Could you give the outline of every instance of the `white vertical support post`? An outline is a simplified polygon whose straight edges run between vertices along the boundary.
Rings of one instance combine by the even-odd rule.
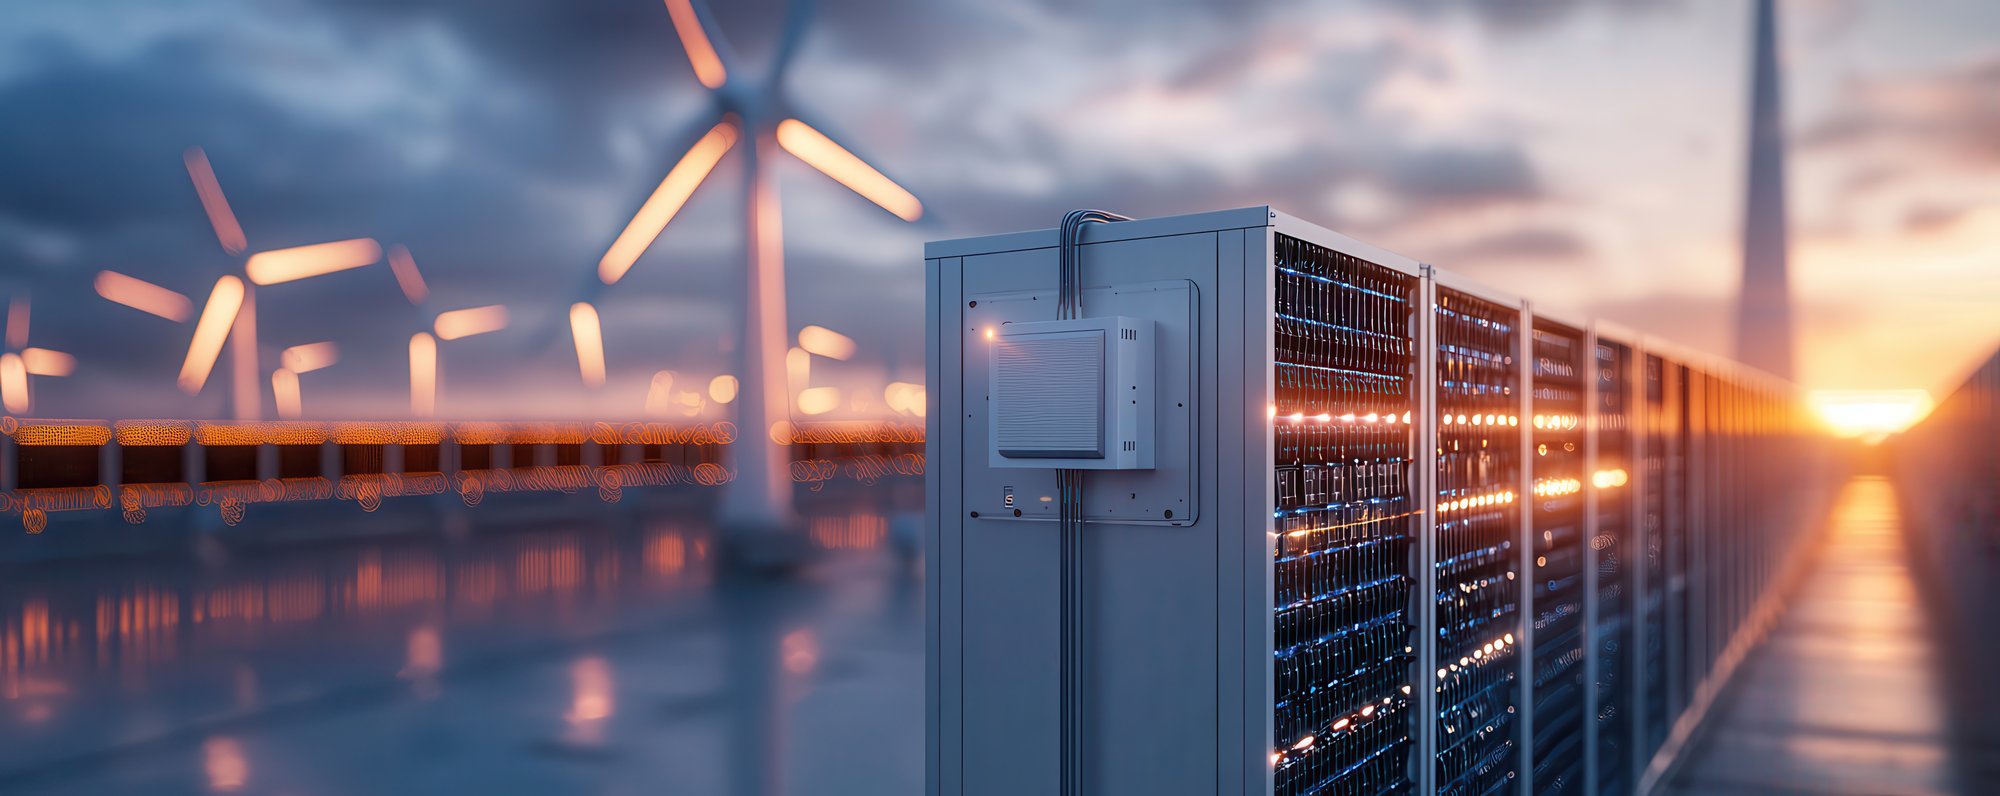
[[[1516,735],[1518,739],[1517,792],[1522,796],[1534,796],[1535,660],[1536,569],[1534,547],[1534,467],[1535,439],[1529,419],[1533,416],[1533,316],[1531,302],[1524,300],[1520,304],[1514,340],[1514,355],[1518,386],[1515,398],[1515,413],[1519,419],[1517,437],[1519,460],[1516,494],[1517,599],[1520,628],[1516,664],[1519,675],[1516,692]]]
[[[11,494],[18,488],[19,448],[14,432],[0,433],[0,490]]]
[[[99,482],[110,490],[112,497],[112,507],[118,506],[117,493],[122,484],[122,449],[118,441],[115,424],[112,424],[111,433],[99,452]]]
[[[257,479],[261,481],[277,478],[279,471],[279,448],[267,439],[257,444],[255,452],[255,474]]]
[[[1598,489],[1594,477],[1601,467],[1598,454],[1602,417],[1598,388],[1600,362],[1595,323],[1583,330],[1582,363],[1579,369],[1583,382],[1584,461],[1581,480],[1584,484],[1583,545],[1584,617],[1582,634],[1584,675],[1584,780],[1586,793],[1595,793],[1599,782],[1599,714],[1601,709],[1599,688],[1601,643],[1596,637],[1601,607],[1599,602],[1600,580],[1596,542],[1600,533]]]
[[[408,435],[402,434],[394,442],[385,442],[382,446],[382,453],[383,461],[382,468],[385,475],[402,473],[405,469],[405,441]]]
[[[319,446],[321,477],[325,478],[331,486],[337,487],[344,465],[341,447],[337,441],[336,429],[328,428]]]
[[[1415,793],[1429,795],[1437,792],[1438,678],[1434,671],[1438,665],[1436,596],[1437,590],[1437,478],[1438,470],[1437,325],[1435,268],[1423,265],[1414,316],[1416,325],[1416,370],[1413,381],[1416,403],[1412,416],[1418,424],[1415,438],[1417,471],[1415,503],[1422,515],[1417,527],[1417,589],[1411,600],[1417,626],[1416,662],[1413,668]]]
[[[1709,639],[1708,592],[1709,584],[1708,535],[1714,531],[1710,519],[1707,483],[1708,473],[1708,375],[1690,367],[1683,391],[1687,398],[1684,412],[1688,425],[1687,433],[1688,449],[1684,452],[1686,512],[1684,526],[1686,538],[1684,579],[1687,597],[1684,617],[1687,645],[1683,652],[1684,666],[1690,667],[1683,679],[1688,690],[1679,720],[1687,717],[1706,691],[1711,660]]]
[[[190,487],[198,491],[199,485],[206,480],[205,455],[205,447],[201,439],[201,423],[193,423],[189,439],[182,449],[183,469],[183,478]]]
[[[1645,391],[1645,353],[1638,339],[1632,339],[1628,348],[1624,392],[1627,402],[1627,426],[1630,432],[1628,451],[1628,539],[1626,559],[1631,567],[1629,603],[1631,607],[1630,641],[1626,646],[1629,650],[1628,705],[1631,716],[1632,740],[1628,751],[1630,776],[1634,784],[1644,772],[1650,758],[1647,733],[1648,719],[1647,689],[1649,685],[1645,670],[1646,621],[1648,533],[1645,523],[1647,485],[1646,448],[1649,417]]]

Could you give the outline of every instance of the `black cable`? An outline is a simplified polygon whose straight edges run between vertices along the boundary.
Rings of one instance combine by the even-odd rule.
[[[1083,470],[1059,469],[1057,473],[1059,500],[1061,633],[1060,733],[1061,791],[1062,796],[1083,796],[1082,748],[1083,726],[1082,706],[1083,678],[1083,591],[1082,540],[1083,506],[1082,502]],[[1058,320],[1082,318],[1082,279],[1079,247],[1085,224],[1124,221],[1130,218],[1100,210],[1076,210],[1065,215],[1059,230],[1059,275]]]

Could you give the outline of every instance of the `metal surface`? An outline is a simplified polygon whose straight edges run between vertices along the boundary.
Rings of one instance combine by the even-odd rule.
[[[1088,226],[1080,232],[1081,282],[1092,312],[1152,319],[1161,337],[1159,472],[1088,472],[1079,579],[1090,631],[1082,636],[1080,788],[1091,793],[1619,793],[1660,782],[1750,643],[1779,568],[1800,537],[1747,496],[1770,486],[1753,475],[1793,434],[1786,387],[1733,364],[1647,340],[1613,329],[1609,344],[1592,325],[1536,319],[1524,301],[1262,207]],[[929,244],[931,339],[929,793],[941,794],[1057,791],[1056,729],[1057,545],[1037,505],[1054,491],[1053,470],[988,468],[985,327],[1054,317],[1055,230]],[[1409,610],[1405,664],[1372,668],[1386,641],[1358,641],[1399,603]],[[1418,309],[1407,322],[1408,360],[1395,360],[1379,314],[1394,291],[1407,291]],[[1387,560],[1357,556],[1397,538],[1380,532],[1400,489],[1407,491],[1412,544]],[[1123,304],[1120,295],[1163,280],[1185,282],[1181,303]],[[1411,689],[1402,722],[1379,721],[1405,704],[1375,679],[1402,670]],[[1528,342],[1539,324],[1563,360],[1538,370]],[[1183,401],[1176,392],[1174,335],[1182,334],[1191,380]],[[1408,401],[1410,420],[1388,435],[1381,402]],[[1403,398],[1375,375],[1383,366],[1417,375]],[[1394,435],[1410,440],[1409,469],[1395,473]],[[1393,587],[1408,589],[1408,603],[1357,599]],[[1184,494],[1188,513],[1163,514]],[[1754,543],[1747,528],[1772,529]]]

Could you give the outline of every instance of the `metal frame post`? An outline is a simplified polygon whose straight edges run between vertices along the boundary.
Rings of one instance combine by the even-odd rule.
[[[1534,513],[1534,464],[1535,440],[1530,419],[1535,411],[1532,354],[1534,317],[1530,301],[1523,300],[1520,304],[1514,344],[1514,354],[1517,377],[1516,414],[1519,418],[1517,440],[1520,467],[1517,476],[1516,522],[1517,574],[1515,579],[1520,627],[1516,664],[1519,675],[1516,694],[1517,710],[1516,735],[1519,740],[1517,790],[1521,796],[1534,796],[1535,666],[1536,635]]]
[[[1417,316],[1417,374],[1415,378],[1417,406],[1412,415],[1418,421],[1417,444],[1418,479],[1416,504],[1423,519],[1418,523],[1417,588],[1412,596],[1418,625],[1417,655],[1412,678],[1415,707],[1415,793],[1436,794],[1438,701],[1437,654],[1438,633],[1436,607],[1437,579],[1437,547],[1438,401],[1436,393],[1437,375],[1437,286],[1434,266],[1422,265]]]

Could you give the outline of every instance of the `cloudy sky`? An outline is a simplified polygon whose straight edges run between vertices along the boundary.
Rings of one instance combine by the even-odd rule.
[[[1152,216],[1265,202],[1577,315],[1590,314],[1726,353],[1739,256],[1750,11],[1747,4],[1685,0],[1304,3],[826,0],[785,87],[814,120],[923,199],[930,215],[907,225],[795,161],[780,164],[793,326],[828,325],[861,341],[861,355],[813,374],[830,385],[920,379],[921,241],[1047,225],[1079,205]],[[601,391],[582,387],[566,339],[548,332],[637,205],[712,117],[662,4],[645,0],[102,0],[11,3],[0,50],[0,291],[33,296],[30,344],[75,353],[77,374],[35,382],[38,415],[207,417],[222,412],[222,378],[191,399],[173,386],[191,329],[101,301],[90,278],[109,267],[197,296],[241,261],[220,250],[181,162],[185,148],[204,148],[256,251],[361,235],[408,246],[432,284],[431,307],[412,310],[382,265],[258,292],[267,367],[284,345],[334,339],[343,361],[303,378],[308,416],[395,416],[406,409],[405,341],[437,310],[505,302],[515,318],[507,332],[443,344],[445,416],[635,416],[656,370],[695,386],[724,369],[740,249],[740,174],[728,159],[626,279],[601,299],[612,378]],[[1802,381],[1813,387],[1948,387],[2000,341],[2000,9],[1989,0],[1785,0],[1781,5]],[[753,67],[777,36],[782,0],[714,2],[723,29]]]

